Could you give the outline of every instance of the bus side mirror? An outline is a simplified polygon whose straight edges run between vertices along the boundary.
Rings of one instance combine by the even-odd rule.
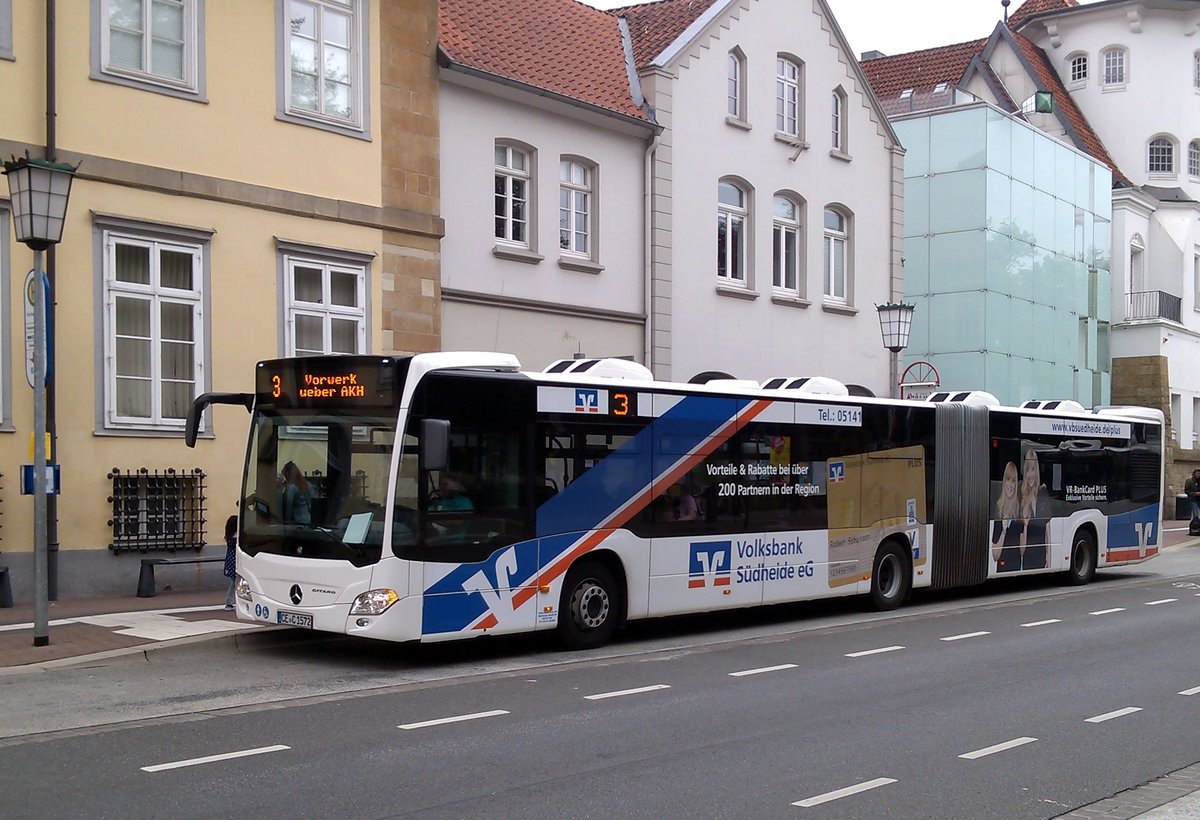
[[[254,394],[246,393],[223,393],[212,392],[202,394],[195,399],[189,409],[185,427],[185,444],[191,448],[195,447],[200,424],[204,412],[211,404],[230,404],[244,406],[248,412],[252,409],[254,401]]]
[[[441,419],[422,419],[420,431],[419,466],[422,471],[433,471],[446,469],[448,462],[450,421]]]

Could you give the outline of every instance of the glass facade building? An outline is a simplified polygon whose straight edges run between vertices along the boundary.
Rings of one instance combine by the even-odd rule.
[[[938,369],[943,389],[986,389],[1008,405],[1031,399],[1074,399],[1086,406],[1107,404],[1110,396],[1110,284],[1111,170],[1088,156],[988,104],[979,103],[894,119],[892,124],[905,148],[904,299],[916,306],[905,362],[928,361]]]

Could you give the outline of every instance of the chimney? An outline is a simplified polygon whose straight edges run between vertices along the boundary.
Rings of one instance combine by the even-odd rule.
[[[860,62],[863,61],[880,58],[888,56],[877,50],[870,50],[861,53]]]

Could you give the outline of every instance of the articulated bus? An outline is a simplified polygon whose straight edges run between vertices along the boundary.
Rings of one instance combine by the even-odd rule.
[[[658,382],[644,366],[620,359],[561,360],[542,372],[523,372],[515,356],[493,353],[447,352],[400,357],[320,356],[260,362],[254,394],[204,394],[191,407],[186,438],[193,446],[202,414],[213,403],[244,404],[252,415],[239,512],[235,610],[241,619],[397,641],[437,641],[489,634],[553,630],[568,648],[603,644],[619,625],[637,619],[855,594],[883,610],[900,606],[912,589],[964,587],[1007,575],[1055,574],[1068,584],[1087,584],[1097,569],[1143,562],[1160,551],[1163,488],[1163,416],[1144,407],[1088,411],[1073,402],[1032,402],[1020,408],[1000,406],[985,393],[939,393],[924,402],[857,397],[829,378],[778,378],[759,383],[724,379],[701,384]]]

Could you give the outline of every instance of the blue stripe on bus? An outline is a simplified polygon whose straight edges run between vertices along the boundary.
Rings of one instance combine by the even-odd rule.
[[[1109,549],[1157,546],[1160,542],[1159,533],[1159,503],[1144,506],[1129,512],[1108,516],[1108,527],[1107,544]]]

